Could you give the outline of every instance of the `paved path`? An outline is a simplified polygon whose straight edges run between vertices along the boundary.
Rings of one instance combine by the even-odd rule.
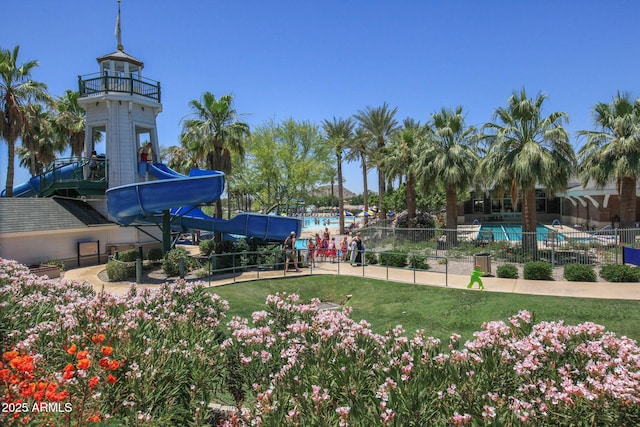
[[[189,281],[201,280],[214,286],[226,285],[231,283],[266,278],[277,278],[294,276],[323,274],[356,276],[433,286],[465,289],[469,281],[469,276],[391,268],[377,266],[355,267],[341,263],[322,262],[318,264],[318,268],[311,269],[307,268],[300,273],[285,273],[281,271],[257,272],[246,272],[235,275],[230,274],[208,278],[186,277]],[[550,281],[539,281],[519,279],[507,279],[492,277],[483,277],[485,292],[506,292],[524,294],[613,299],[640,300],[640,283],[578,282]],[[97,291],[103,290],[119,294],[126,293],[130,286],[129,282],[112,283],[103,281],[97,276],[106,268],[105,264],[73,269],[64,273],[64,279],[92,283]],[[153,288],[159,286],[157,280],[144,280],[149,276],[145,276],[137,288]],[[171,281],[176,278],[171,278],[166,281]]]

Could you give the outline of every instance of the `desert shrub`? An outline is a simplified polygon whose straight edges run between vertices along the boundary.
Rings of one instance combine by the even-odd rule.
[[[569,281],[595,282],[597,279],[593,266],[589,265],[579,264],[568,264],[564,266],[564,278]]]
[[[606,280],[610,282],[640,282],[640,268],[627,265],[606,265],[600,268],[600,276]]]
[[[409,262],[409,266],[412,268],[422,270],[427,270],[431,268],[429,264],[427,262],[427,256],[423,254],[409,254],[408,258]]]
[[[201,254],[205,256],[209,256],[215,249],[215,244],[214,240],[210,239],[206,239],[208,240],[204,240],[200,241],[199,246],[199,250]]]
[[[124,262],[120,260],[110,260],[107,262],[106,269],[107,275],[110,281],[123,281],[131,277],[135,276],[136,272],[136,266],[135,262]]]
[[[552,273],[553,271],[551,263],[540,261],[533,261],[525,264],[523,271],[524,278],[530,280],[553,280]]]
[[[379,263],[382,265],[394,267],[405,267],[407,263],[407,252],[388,251],[384,251],[379,254]]]
[[[162,266],[163,272],[168,276],[177,276],[180,272],[180,260],[183,259],[185,272],[191,271],[201,267],[200,263],[194,258],[189,256],[183,248],[177,247],[168,252],[165,256]]]
[[[162,248],[152,248],[148,251],[147,255],[147,259],[150,261],[158,261],[164,258],[164,252]]]
[[[364,253],[365,257],[365,260],[366,264],[370,264],[373,265],[378,264],[378,257],[376,253],[374,252],[366,252]]]
[[[137,260],[139,256],[139,252],[138,249],[129,249],[131,250],[122,251],[118,252],[118,260],[124,262],[133,262]]]
[[[506,278],[517,279],[519,276],[518,270],[516,266],[512,264],[503,264],[497,268],[497,277],[502,278]]]
[[[65,262],[53,260],[49,260],[42,263],[40,264],[44,266],[50,266],[57,267],[61,270],[59,271],[63,271],[67,268],[66,267],[64,263]]]

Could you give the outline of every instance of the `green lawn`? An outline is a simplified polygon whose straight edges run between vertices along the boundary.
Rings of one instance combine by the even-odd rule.
[[[589,321],[602,325],[619,336],[625,335],[636,340],[640,340],[640,301],[612,300],[557,297],[459,290],[392,282],[355,277],[319,275],[317,276],[267,280],[239,283],[212,288],[213,291],[228,301],[230,305],[229,317],[236,315],[249,318],[254,311],[265,310],[265,296],[279,292],[297,293],[305,303],[314,297],[326,302],[344,303],[347,294],[353,296],[348,303],[353,309],[351,317],[355,320],[367,319],[375,332],[383,332],[398,325],[403,325],[409,336],[416,330],[424,328],[428,335],[445,340],[454,332],[462,335],[463,341],[472,338],[472,333],[479,330],[483,321],[506,320],[520,310],[528,310],[534,313],[535,322],[564,320],[565,324],[573,325]]]

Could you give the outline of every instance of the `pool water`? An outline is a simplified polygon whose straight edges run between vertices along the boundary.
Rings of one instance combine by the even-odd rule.
[[[491,240],[489,236],[493,235],[493,241],[515,241],[520,242],[522,239],[522,225],[518,224],[510,224],[483,224],[479,232],[478,237],[479,240]],[[536,228],[537,238],[538,241],[543,241],[551,237],[550,232],[551,230],[543,225],[538,224]],[[564,236],[558,233],[558,240],[564,240]]]
[[[339,217],[335,216],[330,217],[307,217],[303,218],[303,230],[311,228],[325,227],[326,221],[329,220],[330,222],[328,226],[337,226],[339,223]],[[347,226],[354,222],[357,218],[348,215],[345,219],[345,226]],[[316,220],[319,220],[319,223],[316,223]]]

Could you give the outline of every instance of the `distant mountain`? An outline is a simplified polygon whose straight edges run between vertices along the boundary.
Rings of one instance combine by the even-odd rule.
[[[324,185],[326,186],[321,186],[317,188],[312,192],[311,191],[311,195],[317,197],[326,196],[331,194],[331,185]],[[345,200],[357,195],[348,189],[343,186],[343,195]],[[338,186],[334,185],[333,191],[335,196],[338,197]]]

